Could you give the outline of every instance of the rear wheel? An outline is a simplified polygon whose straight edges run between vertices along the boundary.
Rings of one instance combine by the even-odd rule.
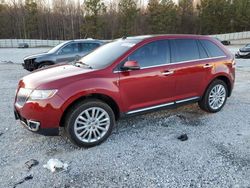
[[[226,84],[224,81],[216,79],[210,84],[201,100],[198,103],[201,109],[202,109],[208,112],[215,113],[221,110],[225,104],[227,99],[228,93],[228,89]]]
[[[115,124],[115,117],[113,112],[111,108],[105,103],[99,100],[92,99],[90,100],[86,100],[75,106],[73,106],[67,115],[65,125],[66,132],[70,140],[75,144],[81,147],[90,147],[95,146],[105,141],[110,135]]]

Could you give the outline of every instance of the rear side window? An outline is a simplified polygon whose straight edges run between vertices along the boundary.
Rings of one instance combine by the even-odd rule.
[[[207,51],[210,57],[216,57],[225,56],[225,54],[222,49],[220,49],[217,45],[212,42],[208,40],[200,40],[202,45]]]
[[[147,44],[143,46],[138,49],[128,57],[128,60],[131,61],[137,61],[142,68],[144,67],[157,66],[166,64],[170,63],[170,51],[169,44],[167,40],[161,40],[159,41],[155,41]]]
[[[79,52],[88,52],[93,50],[100,46],[100,44],[96,43],[79,43]]]
[[[171,40],[171,49],[173,57],[172,58],[172,62],[180,62],[185,61],[196,60],[200,59],[200,56],[198,46],[196,40],[192,39],[174,39],[176,40]]]
[[[198,46],[200,54],[200,58],[203,59],[210,57],[209,56],[206,51],[204,47],[203,47],[199,41],[197,41]]]

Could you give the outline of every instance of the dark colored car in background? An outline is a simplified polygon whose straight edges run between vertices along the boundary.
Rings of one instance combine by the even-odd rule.
[[[219,38],[215,37],[215,39],[216,39],[222,43],[224,45],[230,45],[232,43],[228,40],[220,40]]]
[[[18,48],[29,48],[29,47],[28,43],[19,43],[18,46]]]
[[[152,36],[125,37],[102,46],[74,63],[55,66],[35,72],[24,77],[19,82],[15,99],[15,117],[20,120],[25,127],[34,132],[41,133],[58,133],[59,127],[64,127],[70,140],[79,146],[89,147],[102,143],[111,133],[116,121],[121,117],[131,116],[166,108],[172,108],[185,104],[198,102],[201,109],[211,113],[219,112],[224,106],[234,87],[235,73],[235,57],[218,41],[210,37],[191,35],[158,35]]]
[[[97,48],[105,43],[105,42],[99,40],[89,39],[80,39],[78,40],[67,41],[58,45],[47,52],[45,53],[28,56],[24,58],[24,61],[23,66],[26,70],[31,71],[41,68],[60,63],[66,63],[78,60],[85,55]]]
[[[248,44],[244,47],[239,49],[239,50],[235,55],[236,58],[250,58],[250,44]]]

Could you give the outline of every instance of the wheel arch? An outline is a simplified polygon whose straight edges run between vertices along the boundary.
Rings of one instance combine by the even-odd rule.
[[[120,109],[116,101],[111,97],[107,95],[98,93],[91,93],[93,94],[84,95],[86,96],[81,96],[77,98],[68,105],[65,109],[61,117],[59,125],[62,127],[64,126],[64,120],[65,122],[66,115],[70,110],[72,108],[78,103],[83,101],[87,99],[98,99],[104,102],[110,106],[113,111],[115,115],[115,118],[116,120],[119,119],[120,115]]]
[[[38,63],[36,68],[38,68],[40,65],[45,64],[54,65],[56,63],[54,61],[48,60],[43,60],[45,61],[41,61]]]
[[[228,93],[228,97],[230,97],[232,92],[232,84],[230,80],[227,76],[223,75],[218,75],[214,77],[209,83],[203,93],[204,96],[204,92],[205,93],[207,89],[214,80],[219,79],[217,80],[221,80],[227,85]]]

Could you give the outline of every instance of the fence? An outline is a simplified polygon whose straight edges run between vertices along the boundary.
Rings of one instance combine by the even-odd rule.
[[[250,39],[250,31],[244,31],[246,32],[241,32],[231,33],[223,34],[211,35],[211,36],[219,38],[221,40],[239,40],[246,39]]]
[[[14,48],[18,47],[18,44],[22,43],[26,43],[30,46],[28,47],[52,47],[58,45],[60,43],[65,42],[62,40],[45,40],[29,39],[0,39],[0,49],[1,47],[8,48]]]
[[[46,40],[28,39],[0,39],[0,48],[14,48],[18,47],[18,44],[22,43],[26,43],[30,46],[28,47],[52,47],[57,45],[60,43],[65,42],[62,40]],[[241,44],[250,43],[250,31],[246,31],[244,32],[240,32],[223,34],[211,35],[212,37],[216,37],[220,39],[221,40],[230,40],[232,44]]]

